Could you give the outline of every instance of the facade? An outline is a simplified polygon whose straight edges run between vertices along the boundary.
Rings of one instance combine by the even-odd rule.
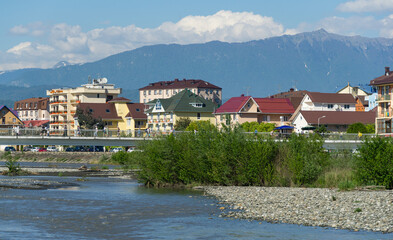
[[[73,117],[76,112],[76,108],[79,103],[105,103],[117,97],[122,92],[122,88],[115,88],[113,84],[108,84],[106,78],[97,79],[89,80],[88,84],[85,84],[80,87],[74,88],[64,88],[47,90],[47,94],[49,97],[50,105],[49,109],[50,119],[50,130],[54,132],[75,129],[76,127]]]
[[[348,85],[336,92],[339,94],[351,94],[355,97],[362,96],[367,96],[371,94],[362,89],[358,86],[353,87],[351,86],[350,85],[348,81]]]
[[[152,101],[156,99],[166,99],[171,97],[175,95],[183,90],[187,89],[193,93],[198,95],[205,99],[209,100],[219,105],[222,103],[222,88],[221,88],[210,83],[202,80],[194,80],[192,79],[188,80],[184,79],[182,80],[176,79],[173,81],[163,81],[159,82],[151,83],[149,85],[139,89],[140,103],[147,103]]]
[[[239,97],[233,97],[226,102],[219,108],[214,113],[216,119],[217,127],[227,123],[229,117],[231,124],[241,124],[247,122],[257,122],[259,123],[264,122],[269,123],[273,123],[277,126],[285,125],[289,125],[289,120],[291,116],[295,111],[289,99],[283,98],[254,98],[250,96],[245,96],[243,95]]]
[[[128,135],[135,133],[136,130],[146,130],[146,122],[147,118],[144,112],[144,105],[139,103],[133,103],[128,99],[120,97],[112,100],[105,103],[82,103],[78,104],[77,108],[82,110],[86,112],[90,112],[94,118],[98,119],[102,119],[105,125],[108,129],[111,135],[117,134],[118,130]],[[78,125],[78,119],[74,116],[75,123]]]
[[[18,126],[23,126],[23,122],[19,119],[17,112],[11,109],[4,105],[2,106],[0,106],[0,116],[1,120],[0,124],[0,128],[8,128]]]
[[[313,92],[308,92],[303,98],[297,110],[310,111],[355,111],[357,102],[355,98],[350,94],[327,93]]]
[[[29,121],[33,120],[38,121],[45,120],[49,120],[49,98],[45,97],[45,98],[40,97],[38,98],[30,98],[14,102],[14,108],[17,112],[19,117],[22,121]]]
[[[377,115],[375,121],[376,134],[391,134],[393,125],[392,120],[392,107],[393,75],[393,71],[390,71],[390,67],[385,67],[385,74],[370,81],[370,85],[374,87],[377,91],[378,96],[376,100],[377,110]]]
[[[186,89],[169,98],[157,99],[148,103],[149,109],[144,111],[147,115],[147,125],[150,130],[154,131],[167,132],[173,130],[176,123],[180,118],[188,118],[193,121],[206,120],[210,121],[210,122],[215,125],[213,113],[218,107],[213,102],[193,93],[191,90]]]
[[[365,112],[355,111],[304,111],[302,110],[297,112],[293,117],[292,124],[294,127],[294,131],[298,133],[302,133],[303,132],[302,128],[312,126],[316,128],[322,125],[324,125],[328,131],[335,132],[346,132],[349,125],[355,123],[360,122],[364,124],[374,124],[376,112],[374,111]]]

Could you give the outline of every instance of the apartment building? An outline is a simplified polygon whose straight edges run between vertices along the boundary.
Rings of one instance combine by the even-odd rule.
[[[41,97],[37,98],[30,98],[14,102],[14,109],[18,114],[20,120],[25,121],[38,121],[49,120],[49,98],[47,97]]]
[[[375,124],[376,134],[391,134],[393,125],[392,122],[392,107],[393,75],[393,71],[390,71],[390,67],[385,67],[385,73],[381,76],[374,79],[370,81],[370,85],[374,87],[377,91],[377,97],[376,101],[377,109],[377,115],[375,119]]]
[[[186,89],[168,99],[157,99],[148,103],[151,107],[147,110],[145,110],[147,117],[147,126],[150,130],[166,132],[171,131],[174,127],[177,121],[181,118],[188,118],[193,121],[207,120],[214,124],[214,118],[213,113],[217,107],[217,105],[210,101],[198,95],[194,94],[191,90]]]
[[[77,105],[81,103],[105,103],[117,97],[122,92],[122,88],[115,88],[115,84],[108,84],[106,78],[89,80],[88,83],[75,88],[63,88],[47,90],[47,94],[49,98],[50,130],[54,133],[66,130],[75,129],[76,126],[73,118],[76,112]]]
[[[176,79],[173,81],[162,81],[148,84],[149,85],[139,89],[140,103],[147,103],[156,99],[165,99],[170,98],[183,90],[187,89],[205,99],[212,101],[213,103],[221,105],[222,101],[222,88],[221,88],[210,83],[202,80],[194,80],[192,79],[188,80],[184,79],[182,80]]]

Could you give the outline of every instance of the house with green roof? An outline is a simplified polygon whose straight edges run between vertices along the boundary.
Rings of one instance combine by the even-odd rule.
[[[215,124],[215,119],[213,113],[217,108],[217,105],[211,101],[205,99],[193,93],[190,90],[186,89],[169,98],[165,99],[156,99],[146,104],[150,106],[149,110],[144,110],[147,115],[148,128],[154,131],[163,131],[161,132],[169,131],[173,129],[177,121],[181,118],[189,118],[193,121],[208,120]]]

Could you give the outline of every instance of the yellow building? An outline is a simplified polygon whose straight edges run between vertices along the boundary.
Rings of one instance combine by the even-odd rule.
[[[8,128],[16,126],[23,126],[23,123],[19,118],[16,112],[14,112],[9,108],[6,106],[4,105],[0,107],[0,116],[1,120],[0,125],[1,128]]]
[[[122,88],[115,88],[113,84],[108,84],[106,78],[97,79],[89,80],[89,83],[76,88],[64,88],[47,90],[47,95],[49,96],[50,106],[49,110],[50,118],[50,131],[54,133],[64,131],[65,129],[70,130],[75,129],[76,126],[73,118],[76,112],[76,108],[79,103],[105,103],[117,97],[122,92]]]
[[[149,129],[153,131],[157,131],[166,132],[171,131],[174,127],[177,121],[181,118],[188,118],[193,121],[206,120],[210,121],[213,124],[215,124],[215,120],[213,113],[217,107],[213,102],[205,99],[193,93],[190,90],[186,89],[173,96],[167,99],[157,99],[148,103],[147,105],[151,105],[149,109],[145,111],[147,115],[147,124]]]
[[[146,127],[146,122],[147,118],[144,112],[144,105],[140,103],[133,103],[128,99],[121,97],[119,97],[105,103],[82,103],[78,104],[77,108],[80,109],[86,113],[90,113],[93,118],[100,119],[103,121],[108,130],[109,135],[111,136],[119,134],[131,136],[136,136],[136,132],[145,131]]]

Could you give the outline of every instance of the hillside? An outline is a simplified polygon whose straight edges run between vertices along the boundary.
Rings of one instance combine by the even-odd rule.
[[[109,78],[109,82],[125,89],[123,95],[137,101],[137,89],[146,85],[150,82],[172,80],[176,78],[201,79],[208,81],[223,88],[223,97],[227,98],[245,93],[255,96],[262,97],[281,91],[286,91],[292,87],[314,91],[334,92],[337,88],[341,88],[349,82],[354,85],[367,83],[372,79],[383,74],[385,66],[393,66],[393,39],[375,38],[368,38],[357,36],[349,37],[329,33],[322,29],[317,31],[292,35],[288,35],[243,43],[227,43],[215,41],[203,44],[177,45],[179,44],[149,46],[117,54],[95,62],[76,65],[58,64],[53,69],[25,69],[5,72],[0,75],[0,84],[16,86],[23,86],[26,91],[31,87],[31,96],[38,93],[33,86],[45,85],[49,87],[54,86],[78,86],[87,82],[88,76]]]

